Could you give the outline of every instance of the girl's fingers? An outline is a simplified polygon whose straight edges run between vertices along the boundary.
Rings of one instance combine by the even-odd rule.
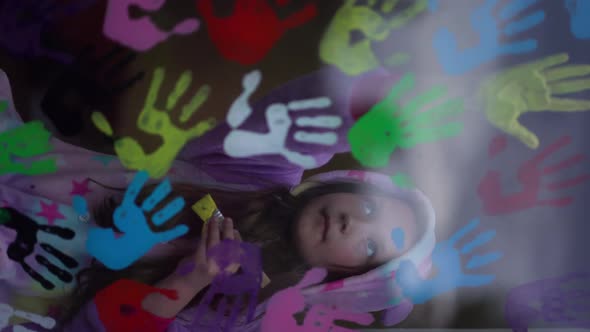
[[[210,220],[208,223],[208,235],[207,248],[211,248],[220,242],[220,231],[218,222],[214,220]]]
[[[234,229],[234,239],[239,242],[242,242],[242,239],[240,233],[238,232],[239,231]]]
[[[202,229],[201,236],[197,251],[197,255],[199,259],[206,259],[206,253],[209,229],[208,228],[208,224],[205,224]]]
[[[234,239],[234,235],[233,220],[230,218],[225,218],[223,221],[222,231],[223,233],[223,239],[228,239],[232,240]]]

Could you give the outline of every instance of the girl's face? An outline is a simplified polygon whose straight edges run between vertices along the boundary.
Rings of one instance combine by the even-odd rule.
[[[296,239],[303,258],[312,266],[324,267],[337,272],[353,272],[378,266],[396,257],[400,256],[413,246],[418,236],[415,216],[410,206],[400,200],[385,196],[368,194],[344,193],[335,193],[317,197],[306,205],[296,223]]]

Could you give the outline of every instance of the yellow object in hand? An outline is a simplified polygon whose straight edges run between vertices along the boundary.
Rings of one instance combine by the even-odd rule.
[[[208,194],[198,201],[192,206],[192,210],[207,224],[207,223],[218,209],[210,194]]]

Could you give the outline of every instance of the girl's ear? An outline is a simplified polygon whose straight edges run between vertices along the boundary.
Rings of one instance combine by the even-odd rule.
[[[317,284],[324,280],[327,274],[327,270],[324,268],[312,268],[312,269],[306,272],[304,276],[300,281],[295,287],[295,288],[302,289],[307,287],[313,285]]]

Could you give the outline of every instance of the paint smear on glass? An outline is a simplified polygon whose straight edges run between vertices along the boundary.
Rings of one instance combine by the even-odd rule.
[[[403,230],[399,227],[396,228],[391,231],[391,237],[397,250],[401,250],[404,248],[405,244],[405,234]]]

